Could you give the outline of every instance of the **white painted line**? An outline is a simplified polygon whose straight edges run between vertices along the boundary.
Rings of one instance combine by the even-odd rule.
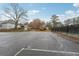
[[[60,48],[63,48],[63,46],[62,42],[58,39],[56,39],[59,44],[60,44]]]
[[[17,52],[14,56],[16,56],[25,49],[23,48]]]
[[[60,48],[63,48],[63,44],[62,43],[59,39],[61,38],[57,37],[57,35],[54,37],[54,36],[50,34],[51,38],[52,37],[57,41],[60,46]]]
[[[24,48],[24,50],[30,50],[39,51],[50,52],[61,53],[73,54],[79,54],[79,53],[75,52],[71,52],[65,51],[60,51],[50,50],[38,49],[30,49]]]

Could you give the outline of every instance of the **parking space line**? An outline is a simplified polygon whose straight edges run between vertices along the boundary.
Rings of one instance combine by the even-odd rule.
[[[24,50],[24,48],[23,48],[17,52],[14,56],[16,56]]]
[[[25,48],[22,50],[28,50],[39,51],[50,52],[61,53],[73,54],[79,54],[79,53],[75,52],[74,52],[62,51],[50,50],[38,49],[29,49]]]
[[[57,35],[53,36],[51,32],[50,36],[57,41],[60,46],[59,45],[59,49],[64,47],[63,46],[63,45],[61,41],[57,39]],[[59,38],[59,37],[58,36],[58,38]]]

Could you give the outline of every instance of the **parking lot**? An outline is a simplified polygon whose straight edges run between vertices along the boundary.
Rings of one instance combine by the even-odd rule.
[[[70,41],[66,39],[64,39],[60,37],[56,34],[51,32],[1,32],[0,35],[0,56],[29,56],[27,55],[32,56],[36,55],[37,57],[37,55],[40,56],[46,56],[44,55],[49,56],[50,55],[51,56],[68,55],[68,56],[71,55],[79,55],[79,43],[78,43],[71,41]]]

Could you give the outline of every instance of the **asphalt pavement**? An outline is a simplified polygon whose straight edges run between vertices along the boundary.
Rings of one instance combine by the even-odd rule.
[[[78,52],[79,54],[79,43],[73,42],[75,41],[70,41],[61,37],[54,33],[50,32],[0,32],[0,56],[13,56],[23,48],[28,49],[35,49],[42,50],[46,50],[41,52],[45,52],[43,53],[45,56],[45,54],[49,55],[47,54],[51,55],[79,55]],[[36,56],[38,53],[38,55],[41,53],[37,52],[35,52],[35,50],[34,51],[34,53],[36,53]],[[25,53],[27,56],[28,54],[26,54],[26,51],[24,49],[25,52],[22,53]],[[32,52],[30,52],[27,50],[29,54],[30,53]],[[62,52],[65,53],[67,54],[62,54]],[[49,52],[46,52],[46,51],[50,51],[50,54]],[[67,52],[71,52],[68,54],[67,53]],[[51,53],[51,51],[52,51],[54,52]],[[60,51],[61,54],[59,54]],[[55,52],[56,50],[56,54]]]

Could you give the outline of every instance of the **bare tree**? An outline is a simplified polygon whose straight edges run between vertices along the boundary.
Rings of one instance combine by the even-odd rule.
[[[4,10],[5,14],[5,16],[13,20],[14,20],[15,24],[15,29],[17,29],[18,24],[19,20],[24,20],[22,19],[27,20],[27,11],[23,9],[23,8],[19,6],[20,5],[16,3],[12,3],[11,2],[10,7],[6,7]]]
[[[64,21],[65,25],[65,26],[73,24],[72,23],[72,19],[68,19]]]
[[[75,18],[68,19],[64,21],[65,25],[72,25],[79,24],[79,17],[73,17]]]

